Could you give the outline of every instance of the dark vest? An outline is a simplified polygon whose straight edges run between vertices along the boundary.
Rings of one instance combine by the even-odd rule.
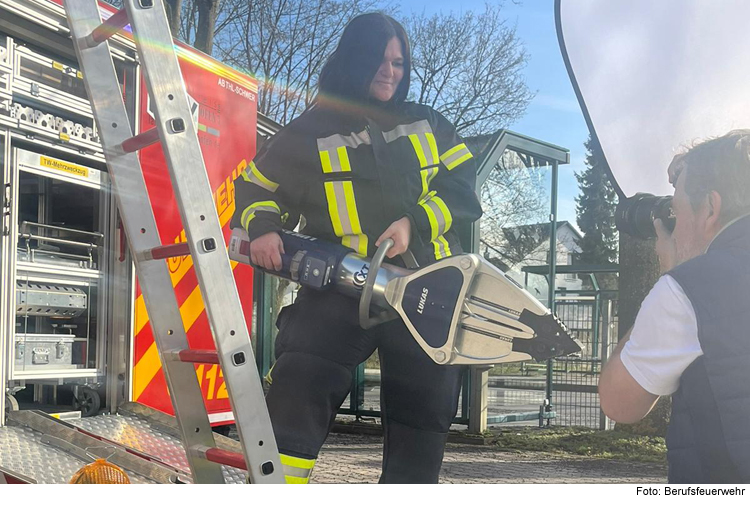
[[[673,395],[672,412],[667,438],[670,483],[750,483],[750,215],[737,221],[717,236],[706,253],[675,268],[668,273],[680,284],[693,306],[697,317],[698,335],[703,354],[690,365],[681,376],[679,390]]]

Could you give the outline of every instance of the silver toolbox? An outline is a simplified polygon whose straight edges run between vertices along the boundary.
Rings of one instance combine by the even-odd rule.
[[[23,368],[28,369],[36,367],[47,367],[64,366],[69,368],[73,366],[73,345],[76,340],[75,336],[71,334],[15,334],[15,367],[19,369]]]

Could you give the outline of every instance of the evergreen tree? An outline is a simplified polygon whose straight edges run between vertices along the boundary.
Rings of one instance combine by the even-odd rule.
[[[587,153],[585,161],[587,168],[580,172],[575,173],[581,193],[576,199],[577,223],[584,235],[580,244],[582,251],[579,262],[600,264],[613,263],[617,261],[618,236],[614,218],[617,196],[607,171],[607,167],[600,145],[590,137],[585,144]]]

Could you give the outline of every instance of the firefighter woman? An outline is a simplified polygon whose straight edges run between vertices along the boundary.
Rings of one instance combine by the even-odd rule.
[[[474,189],[476,171],[474,158],[449,121],[429,107],[406,101],[410,80],[410,47],[404,28],[389,16],[372,12],[352,19],[319,76],[318,94],[311,107],[270,139],[236,181],[236,211],[232,227],[241,226],[249,233],[251,258],[257,267],[280,269],[284,249],[278,230],[295,228],[303,215],[303,233],[342,244],[363,255],[372,256],[382,241],[390,237],[395,243],[386,255],[391,263],[403,265],[400,255],[410,249],[421,267],[462,251],[456,226],[467,226],[482,215]],[[271,383],[267,402],[287,482],[306,483],[338,410],[351,388],[353,370],[378,348],[381,367],[381,407],[385,436],[381,483],[437,483],[448,431],[456,412],[462,367],[436,365],[422,350],[399,318],[366,331],[358,325],[358,301],[336,293],[301,289],[294,304],[283,309],[277,321],[276,362],[269,376]]]

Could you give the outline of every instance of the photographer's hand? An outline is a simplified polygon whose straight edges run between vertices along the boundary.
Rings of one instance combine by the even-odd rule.
[[[656,250],[659,260],[661,274],[668,272],[678,264],[676,247],[673,236],[665,227],[661,219],[654,219],[654,227],[657,235]]]

